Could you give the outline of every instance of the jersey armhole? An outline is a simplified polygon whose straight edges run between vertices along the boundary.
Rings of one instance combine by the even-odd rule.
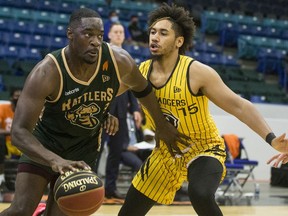
[[[49,53],[50,54],[47,54],[54,62],[57,68],[58,74],[59,72],[60,80],[60,84],[59,91],[56,98],[53,100],[46,99],[46,101],[50,103],[54,103],[58,101],[61,95],[63,88],[63,78],[59,64],[57,60],[53,55]]]

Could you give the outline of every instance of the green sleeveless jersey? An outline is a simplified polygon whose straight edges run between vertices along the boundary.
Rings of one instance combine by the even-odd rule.
[[[117,94],[119,87],[119,71],[112,51],[109,45],[103,42],[102,47],[99,51],[98,65],[95,72],[87,82],[79,80],[73,75],[68,66],[64,53],[64,48],[48,54],[54,61],[58,69],[61,81],[60,86],[60,90],[57,98],[53,101],[46,100],[43,113],[37,124],[33,133],[45,147],[66,159],[73,160],[83,160],[89,164],[93,163],[96,159],[101,143],[101,125],[104,121],[107,114],[107,109],[112,100]]]

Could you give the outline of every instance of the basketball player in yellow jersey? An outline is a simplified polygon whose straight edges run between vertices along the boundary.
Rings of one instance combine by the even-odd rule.
[[[193,19],[189,16],[189,12],[180,7],[163,4],[161,7],[151,12],[148,20],[149,32],[149,45],[152,58],[139,66],[142,74],[151,84],[164,115],[179,131],[190,137],[190,147],[178,145],[183,154],[169,153],[170,147],[163,142],[158,145],[136,175],[128,192],[124,203],[119,213],[120,216],[144,216],[156,203],[168,204],[172,203],[175,193],[180,187],[184,180],[188,180],[188,194],[193,207],[199,216],[221,216],[222,212],[215,201],[214,195],[225,174],[225,148],[222,140],[208,109],[208,99],[225,111],[233,115],[248,126],[278,151],[288,153],[288,139],[284,139],[286,134],[276,137],[261,115],[250,102],[240,97],[229,89],[223,82],[215,70],[208,66],[198,61],[183,55],[191,44],[195,30]],[[152,122],[153,127],[155,123],[146,111],[147,119]]]

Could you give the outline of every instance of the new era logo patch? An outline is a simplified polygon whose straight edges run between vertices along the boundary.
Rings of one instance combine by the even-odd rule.
[[[181,88],[179,88],[176,86],[174,86],[174,93],[178,93],[181,92]]]
[[[103,83],[109,81],[110,79],[110,77],[106,75],[102,75],[102,79]]]

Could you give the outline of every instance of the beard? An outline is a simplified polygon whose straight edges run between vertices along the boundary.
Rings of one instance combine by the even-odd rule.
[[[151,59],[156,61],[157,60],[161,60],[163,56],[163,54],[159,54],[155,55],[151,54]]]
[[[95,56],[96,57],[84,56],[83,61],[84,63],[89,64],[95,64],[98,60],[98,54],[97,57]]]

